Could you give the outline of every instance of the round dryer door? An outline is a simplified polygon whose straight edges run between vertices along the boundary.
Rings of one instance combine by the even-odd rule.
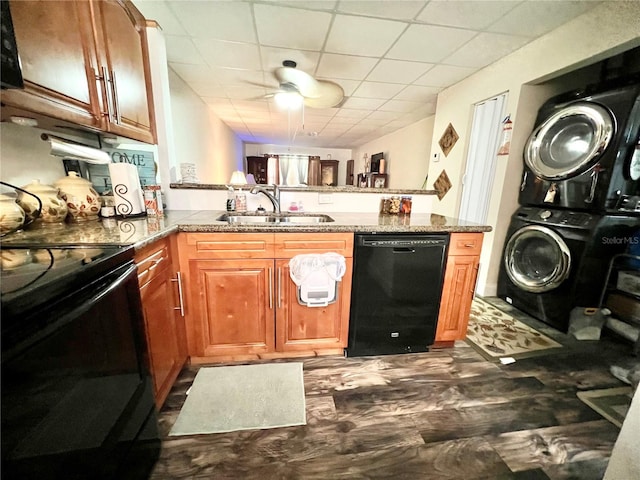
[[[596,163],[600,154],[605,150],[612,138],[614,124],[610,113],[604,108],[596,104],[585,102],[577,102],[558,111],[549,117],[533,131],[525,147],[525,161],[534,174],[546,180],[562,180],[582,173]]]
[[[523,290],[536,293],[546,292],[552,290],[558,286],[569,276],[571,265],[571,257],[569,248],[560,236],[548,228],[543,226],[531,225],[517,230],[508,241],[505,249],[504,258],[507,275],[514,284]]]

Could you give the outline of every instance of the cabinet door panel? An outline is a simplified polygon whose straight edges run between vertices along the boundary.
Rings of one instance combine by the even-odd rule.
[[[95,127],[102,125],[98,101],[96,80],[92,70],[97,64],[97,53],[91,30],[90,11],[86,2],[78,1],[12,1],[10,5],[25,84],[24,90],[2,90],[2,104],[23,108],[29,111],[49,115],[68,121]]]
[[[193,310],[190,320],[195,323],[195,335],[191,338],[200,343],[191,354],[197,356],[228,355],[252,353],[270,352],[274,350],[273,271],[273,260],[197,260],[190,262],[191,295]]]
[[[447,262],[441,303],[436,334],[436,341],[451,341],[465,338],[470,310],[473,296],[479,263],[479,256],[449,256]]]
[[[179,335],[174,307],[174,297],[170,268],[164,268],[154,276],[155,277],[140,289],[141,294],[147,340],[157,407],[160,408],[181,368],[184,360],[179,347]]]
[[[128,136],[133,136],[141,140],[154,144],[154,136],[152,132],[152,118],[150,107],[152,105],[151,84],[148,66],[148,56],[144,18],[126,3],[113,0],[93,1],[94,15],[98,22],[96,26],[102,48],[101,65],[107,68],[107,95],[114,118],[109,125],[109,131]]]
[[[346,262],[347,269],[342,280],[338,285],[337,297],[336,302],[323,307],[308,307],[299,303],[297,299],[297,285],[291,280],[288,265],[289,260],[281,259],[276,261],[278,293],[279,298],[276,319],[276,350],[281,351],[309,350],[346,347],[348,336],[348,321],[349,317],[352,267],[352,259],[347,257]]]

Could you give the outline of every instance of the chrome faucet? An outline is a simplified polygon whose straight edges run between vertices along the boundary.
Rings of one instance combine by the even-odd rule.
[[[265,187],[259,186],[253,186],[250,191],[251,194],[255,194],[262,193],[269,198],[273,206],[274,212],[279,214],[281,213],[280,200],[280,191],[277,184],[272,185],[274,192],[273,194],[268,191]]]

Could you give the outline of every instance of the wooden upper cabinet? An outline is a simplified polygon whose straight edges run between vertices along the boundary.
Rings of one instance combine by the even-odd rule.
[[[56,1],[22,1],[11,1],[10,6],[25,85],[23,90],[11,89],[2,91],[2,104],[48,115],[70,122],[100,129],[102,122],[97,87],[91,68],[97,63],[96,50],[91,27],[92,23],[90,10],[88,2]]]
[[[137,138],[153,144],[154,138],[151,106],[153,101],[151,86],[145,23],[145,19],[131,3],[114,0],[93,0],[92,7],[98,43],[101,47],[99,51],[100,69],[98,73],[100,77],[103,103],[107,105],[108,131],[116,134]]]
[[[59,120],[95,130],[112,133],[148,143],[155,143],[155,132],[149,63],[144,18],[129,0],[55,1],[11,0],[10,6],[26,88],[2,90],[3,120],[8,114],[4,112],[30,114],[40,118]]]

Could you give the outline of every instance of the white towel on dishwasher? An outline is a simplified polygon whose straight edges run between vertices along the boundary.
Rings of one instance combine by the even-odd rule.
[[[309,306],[325,306],[334,301],[336,294],[336,282],[340,281],[346,270],[346,264],[344,256],[331,252],[321,254],[303,254],[295,256],[289,261],[290,277],[298,287],[298,299],[300,303]]]

